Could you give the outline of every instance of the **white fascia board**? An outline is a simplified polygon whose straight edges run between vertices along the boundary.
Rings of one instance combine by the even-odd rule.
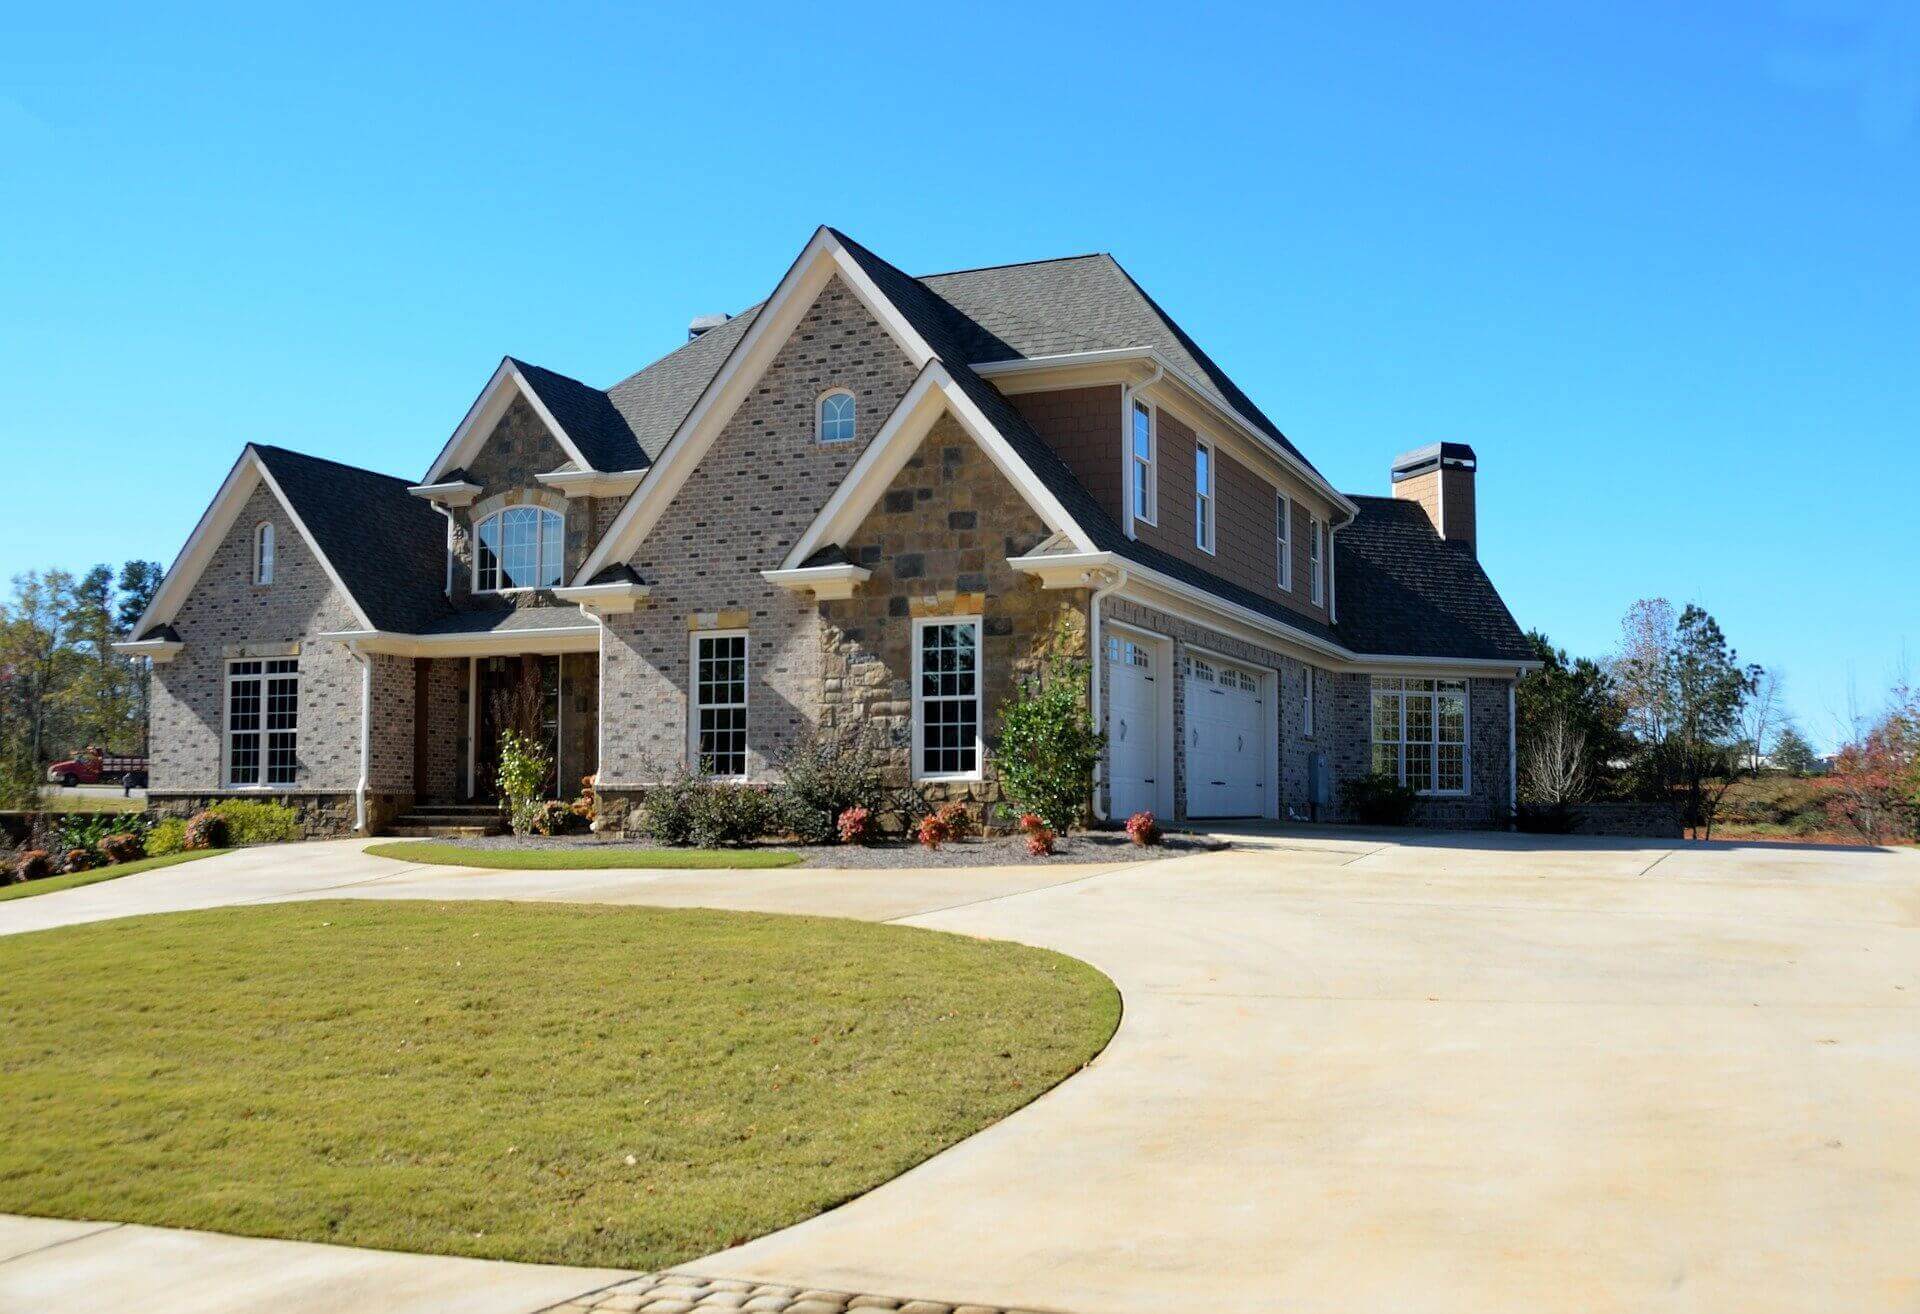
[[[465,465],[475,455],[516,395],[523,396],[569,458],[582,471],[593,469],[591,464],[521,374],[511,358],[504,357],[432,465],[421,486],[432,486],[445,471]]]
[[[481,486],[467,481],[453,481],[409,486],[408,491],[413,496],[445,506],[462,507],[470,505],[482,490]]]
[[[622,582],[583,585],[557,588],[553,590],[555,596],[565,601],[575,603],[586,613],[629,614],[650,598],[650,586],[623,580]]]
[[[1324,478],[1291,453],[1239,411],[1204,391],[1192,375],[1157,349],[1148,347],[1124,347],[1003,361],[982,362],[970,365],[975,373],[985,378],[1013,380],[1024,374],[1100,369],[1133,361],[1160,370],[1165,379],[1174,382],[1199,405],[1225,419],[1260,450],[1275,459],[1298,478],[1319,492],[1350,519],[1357,517],[1358,507]]]
[[[569,498],[623,496],[631,494],[644,478],[645,470],[606,472],[590,470],[561,470],[535,475],[536,480],[544,486],[555,489]]]
[[[941,365],[935,360],[925,366],[905,396],[785,558],[780,569],[793,570],[821,547],[845,543],[910,459],[941,414],[950,411],[967,433],[1056,535],[1061,535],[1082,551],[1093,549],[1089,537]]]
[[[776,586],[793,592],[809,592],[820,600],[840,600],[851,597],[857,587],[871,577],[870,569],[849,563],[810,567],[763,570],[761,576]]]
[[[1356,654],[1351,660],[1355,669],[1384,674],[1474,674],[1497,678],[1517,678],[1542,668],[1543,663],[1537,659],[1500,661],[1478,658],[1427,657],[1371,654]]]
[[[1033,554],[1005,559],[1008,566],[1015,570],[1038,578],[1046,590],[1092,585],[1101,572],[1133,569],[1111,552],[1074,552],[1070,553]]]
[[[821,291],[837,273],[875,319],[887,330],[917,370],[933,359],[934,352],[860,268],[836,236],[823,227],[814,234],[663,449],[645,479],[574,577],[582,583],[609,566],[632,557]]]
[[[361,624],[371,628],[371,622],[280,487],[275,482],[251,444],[242,453],[203,514],[133,630],[137,637],[159,623],[171,621],[205,570],[255,488],[266,484],[331,582]]]
[[[166,664],[186,646],[182,640],[151,640],[137,641],[129,640],[109,643],[111,650],[121,655],[132,657],[145,657],[157,664]]]
[[[319,634],[316,638],[345,643],[358,651],[411,657],[492,656],[496,655],[545,654],[598,651],[600,625],[595,623],[542,629],[423,635],[373,630],[330,632]]]

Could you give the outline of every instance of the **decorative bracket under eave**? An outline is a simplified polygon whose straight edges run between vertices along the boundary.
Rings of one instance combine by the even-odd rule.
[[[585,497],[624,497],[630,495],[638,486],[645,474],[645,470],[633,470],[608,472],[584,470],[561,470],[535,475],[536,480],[542,485],[560,492],[570,499]]]
[[[186,645],[180,640],[148,639],[150,640],[113,642],[110,646],[117,654],[132,657],[145,657],[157,664],[164,664],[171,661]]]
[[[1115,574],[1114,554],[1103,552],[1089,553],[1042,553],[1005,559],[1012,569],[1037,578],[1043,589],[1052,590],[1104,586]]]
[[[650,594],[650,585],[629,580],[557,588],[552,591],[557,598],[577,605],[587,615],[596,617],[632,613],[648,601]]]
[[[483,490],[481,485],[462,479],[408,487],[408,492],[412,495],[446,507],[465,507],[470,505]]]
[[[819,601],[850,599],[856,589],[872,575],[870,569],[849,563],[838,563],[817,566],[764,570],[760,573],[770,583],[793,592],[810,592]]]

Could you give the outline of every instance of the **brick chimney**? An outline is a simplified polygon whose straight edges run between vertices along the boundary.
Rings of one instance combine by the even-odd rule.
[[[1400,454],[1393,462],[1391,474],[1393,496],[1419,503],[1443,539],[1464,544],[1471,553],[1477,551],[1475,481],[1477,460],[1473,449],[1465,443],[1437,442]]]

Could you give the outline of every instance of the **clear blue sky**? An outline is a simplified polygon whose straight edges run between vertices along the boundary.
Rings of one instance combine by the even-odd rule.
[[[1854,686],[1869,705],[1920,636],[1914,459],[1920,413],[1920,7],[1904,4],[1553,5],[1257,5],[1236,12],[887,6],[863,15],[808,4],[635,7],[141,6],[59,18],[57,6],[9,6],[0,61],[0,434],[6,482],[0,572],[145,555],[169,561],[243,443],[263,440],[417,477],[506,351],[604,385],[680,342],[689,316],[758,300],[819,222],[836,224],[913,273],[1109,249],[1195,334],[1338,485],[1383,492],[1393,452],[1435,438],[1467,440],[1480,451],[1482,556],[1519,619],[1581,653],[1611,650],[1624,608],[1642,594],[1703,602],[1746,657],[1780,668],[1802,727],[1825,743]]]

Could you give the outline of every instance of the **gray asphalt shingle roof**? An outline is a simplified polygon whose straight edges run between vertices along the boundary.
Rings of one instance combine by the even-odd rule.
[[[607,393],[559,373],[510,357],[524,378],[595,471],[622,471],[646,468],[652,461],[622,413],[617,409]]]

